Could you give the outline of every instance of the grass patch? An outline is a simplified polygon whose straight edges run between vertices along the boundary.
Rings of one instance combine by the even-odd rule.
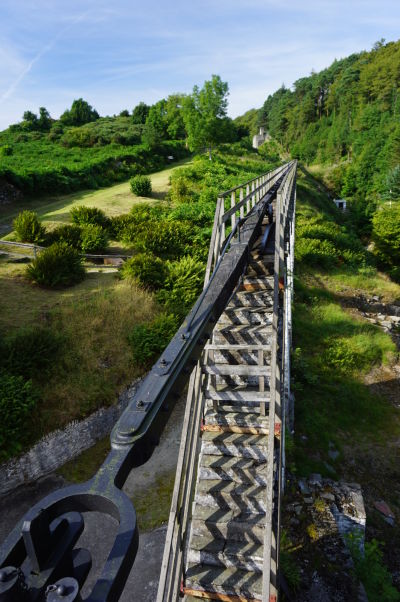
[[[174,166],[149,175],[152,183],[153,194],[151,199],[133,195],[130,189],[129,181],[94,191],[82,191],[66,195],[46,196],[34,199],[26,199],[13,206],[5,206],[0,208],[0,225],[10,225],[9,233],[12,229],[11,222],[21,210],[28,209],[36,211],[41,221],[48,227],[71,222],[70,211],[73,207],[81,205],[98,208],[105,212],[108,217],[128,213],[133,205],[145,201],[155,203],[166,196],[169,189],[169,179],[174,170],[183,165],[190,164],[192,161],[186,160],[174,163]]]
[[[160,526],[168,521],[172,495],[175,478],[175,470],[166,473],[157,477],[155,485],[134,495],[131,499],[137,513],[139,529],[142,531],[150,531]]]
[[[134,364],[130,347],[126,335],[135,325],[151,321],[160,309],[150,294],[129,282],[119,280],[114,273],[90,273],[83,282],[66,290],[46,290],[30,285],[24,275],[26,266],[2,261],[0,265],[0,335],[10,335],[20,329],[38,325],[44,326],[63,341],[59,356],[45,374],[36,376],[34,380],[40,391],[41,401],[31,421],[32,436],[36,439],[42,435],[71,421],[84,416],[98,408],[113,403],[122,389],[143,372],[143,368]]]
[[[296,432],[294,449],[290,455],[293,461],[292,468],[304,476],[314,471],[330,477],[340,476],[341,467],[328,457],[329,442],[333,442],[339,450],[349,440],[360,443],[365,440],[382,443],[388,436],[393,435],[398,431],[398,422],[394,409],[385,398],[378,396],[365,383],[365,376],[372,368],[392,363],[397,355],[396,346],[389,336],[378,327],[350,314],[341,304],[343,297],[361,293],[379,293],[392,300],[400,297],[400,287],[379,274],[369,263],[368,255],[365,251],[364,262],[357,267],[350,261],[323,270],[307,265],[307,259],[296,264],[297,277],[295,281],[293,376],[296,398]],[[311,218],[316,222],[329,224],[336,217],[336,209],[321,190],[316,189],[313,179],[306,174],[299,174],[297,214],[297,230],[300,238]],[[344,226],[337,233],[336,240],[334,228],[326,228],[334,247],[341,251],[356,247],[358,243],[351,240],[353,233]]]
[[[97,471],[105,459],[110,450],[110,437],[105,437],[97,442],[94,446],[86,450],[76,458],[68,462],[58,469],[57,472],[60,475],[70,483],[80,483],[85,482],[91,478]]]

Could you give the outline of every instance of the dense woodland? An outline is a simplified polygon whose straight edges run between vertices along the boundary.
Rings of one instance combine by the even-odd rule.
[[[344,59],[334,61],[330,67],[297,80],[290,89],[284,86],[268,97],[259,111],[251,110],[235,121],[236,125],[254,134],[259,125],[264,125],[275,140],[279,141],[285,150],[304,164],[318,166],[321,174],[334,196],[342,196],[349,201],[352,221],[360,234],[368,239],[372,231],[377,256],[389,266],[392,276],[398,279],[400,262],[400,115],[400,42],[386,43],[382,40],[376,43],[371,51],[353,54]]]

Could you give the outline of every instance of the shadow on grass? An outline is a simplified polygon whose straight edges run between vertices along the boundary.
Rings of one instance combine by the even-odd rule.
[[[330,445],[334,444],[340,450],[341,443],[346,443],[350,440],[359,441],[367,437],[378,442],[393,432],[394,424],[392,419],[395,408],[372,388],[364,383],[365,375],[374,367],[388,362],[395,356],[396,348],[391,339],[376,326],[356,319],[343,310],[335,297],[326,288],[308,287],[303,283],[296,282],[296,302],[294,308],[294,324],[293,385],[296,397],[295,418],[296,433],[293,459],[300,474],[316,472],[332,477],[336,476],[335,462],[329,456]]]

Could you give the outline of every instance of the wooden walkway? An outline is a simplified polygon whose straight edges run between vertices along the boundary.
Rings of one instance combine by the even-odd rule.
[[[190,380],[182,440],[160,580],[157,602],[177,601],[183,597],[188,602],[206,599],[227,602],[277,602],[279,591],[279,554],[280,496],[284,479],[284,427],[287,421],[290,392],[290,355],[296,163],[287,166],[284,176],[276,170],[259,193],[259,183],[252,187],[255,202],[248,203],[250,185],[240,192],[239,199],[229,190],[231,208],[227,210],[223,196],[218,200],[206,282],[218,260],[226,221],[231,220],[232,232],[245,207],[248,212],[263,199],[273,183],[278,180],[279,188],[273,203],[274,227],[265,216],[258,238],[252,247],[245,271],[213,330]],[[268,229],[272,235],[266,244]]]
[[[223,600],[262,600],[263,547],[266,518],[268,443],[273,307],[273,255],[259,258],[257,244],[245,277],[223,313],[213,332],[211,344],[207,346],[201,369],[207,376],[205,391],[205,411],[190,536],[185,569],[185,593],[193,596]]]

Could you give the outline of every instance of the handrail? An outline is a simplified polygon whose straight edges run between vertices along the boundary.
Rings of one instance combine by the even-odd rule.
[[[33,243],[24,243],[17,241],[11,241],[0,239],[0,245],[6,245],[33,249],[34,253],[38,250],[43,250],[48,247],[41,246]],[[98,259],[103,258],[115,258],[113,259],[121,258],[128,259],[133,257],[133,255],[119,254],[86,254],[82,253],[81,256],[87,259],[96,258]]]
[[[269,416],[268,458],[266,504],[266,525],[264,535],[264,548],[262,602],[268,602],[272,599],[277,599],[279,585],[278,581],[279,561],[280,515],[280,494],[282,487],[282,469],[284,448],[286,419],[285,412],[286,401],[284,397],[285,387],[285,378],[290,379],[290,373],[283,371],[284,353],[284,346],[288,344],[286,313],[284,317],[283,332],[280,328],[280,312],[285,306],[287,293],[286,289],[287,283],[288,267],[293,271],[293,253],[294,233],[290,239],[291,247],[287,248],[289,229],[293,228],[292,219],[294,212],[294,205],[297,162],[295,160],[285,175],[277,193],[275,231],[274,278],[273,320],[272,325],[271,364],[270,399]],[[276,468],[274,466],[275,451],[278,444],[276,435],[278,435],[279,451]],[[277,481],[278,492],[274,492],[274,486]],[[283,352],[280,357],[278,352],[281,348]],[[283,299],[279,290],[283,288]],[[274,478],[277,471],[277,479]]]
[[[219,194],[217,202],[212,233],[207,262],[205,277],[205,285],[208,281],[210,276],[218,261],[221,251],[221,244],[224,244],[225,238],[225,234],[226,222],[231,218],[231,228],[233,229],[238,219],[244,218],[275,184],[277,181],[293,162],[291,162],[261,175],[246,182]],[[225,201],[230,194],[231,199],[230,202],[231,206],[225,211]],[[239,199],[237,199],[237,191],[239,191]]]

